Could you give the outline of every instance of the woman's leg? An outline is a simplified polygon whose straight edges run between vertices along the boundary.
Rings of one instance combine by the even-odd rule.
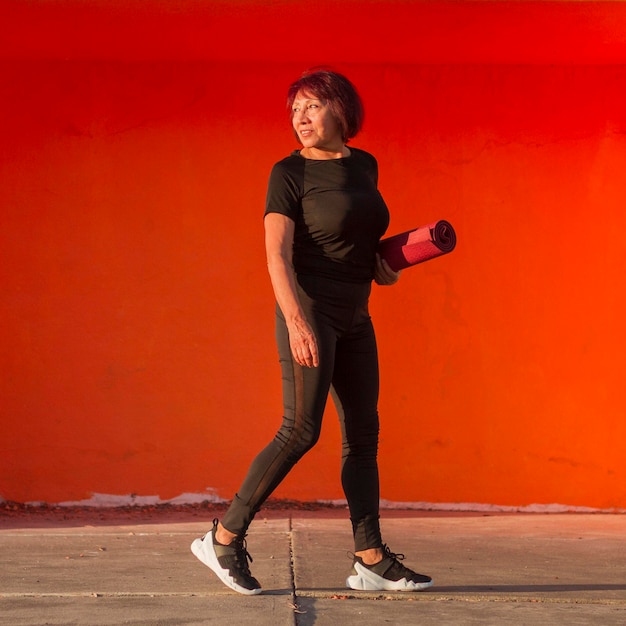
[[[318,440],[321,428],[322,417],[328,396],[333,371],[335,332],[316,317],[313,311],[308,311],[308,318],[316,335],[320,357],[320,365],[315,368],[301,367],[293,362],[286,325],[280,311],[277,307],[276,335],[282,374],[284,412],[282,425],[273,439],[254,459],[244,480],[222,521],[223,527],[232,534],[243,536],[261,506],[299,460]],[[301,298],[306,304],[307,298],[301,294]]]
[[[332,376],[334,353],[333,333],[321,324],[313,324],[320,350],[320,366],[315,368],[302,368],[293,362],[285,323],[281,315],[277,315],[277,337],[282,371],[285,412],[282,425],[274,438],[255,458],[241,487],[220,525],[216,518],[212,531],[192,543],[191,549],[195,556],[208,567],[229,587],[242,594],[253,595],[261,592],[261,586],[249,570],[245,536],[249,525],[262,504],[306,451],[315,444],[319,436],[322,417]],[[310,323],[315,320],[312,315],[307,318]]]
[[[364,312],[362,321],[350,333],[339,340],[336,348],[335,367],[331,391],[340,418],[342,434],[342,485],[348,502],[353,529],[356,552],[382,547],[379,520],[379,477],[377,459],[379,424],[377,405],[379,392],[379,377],[377,347],[373,328],[368,315]]]
[[[377,406],[379,386],[378,361],[375,338],[371,322],[364,311],[362,324],[354,324],[352,332],[338,340],[332,390],[342,425],[343,445],[342,482],[349,505],[354,534],[355,554],[352,571],[345,584],[352,589],[419,591],[429,587],[434,583],[430,577],[413,571],[402,564],[403,555],[394,554],[382,542],[379,523],[379,482],[377,464],[378,435],[379,425]]]

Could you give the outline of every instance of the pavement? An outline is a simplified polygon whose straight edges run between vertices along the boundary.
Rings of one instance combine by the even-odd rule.
[[[259,596],[241,596],[223,586],[190,552],[190,542],[210,529],[213,511],[92,512],[0,515],[0,624],[10,626],[33,625],[119,625],[330,626],[502,624],[523,625],[626,625],[626,515],[620,514],[503,514],[382,511],[383,536],[393,551],[406,553],[405,564],[434,578],[435,586],[424,592],[356,592],[344,587],[350,568],[351,532],[345,509],[281,510],[261,512],[250,529],[247,546],[254,559],[251,569],[265,589]]]

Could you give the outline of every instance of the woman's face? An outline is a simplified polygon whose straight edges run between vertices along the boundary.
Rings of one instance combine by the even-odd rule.
[[[292,106],[292,121],[293,127],[299,140],[305,148],[315,148],[332,151],[341,151],[344,145],[341,128],[325,102],[307,93],[298,92]]]

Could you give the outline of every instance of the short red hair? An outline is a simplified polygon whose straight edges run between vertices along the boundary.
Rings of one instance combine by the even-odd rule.
[[[325,102],[342,129],[342,138],[345,143],[358,134],[362,127],[364,116],[362,101],[355,87],[345,76],[328,69],[315,69],[307,71],[296,81],[290,85],[287,96],[287,107],[293,117],[292,105],[298,93],[302,92]]]

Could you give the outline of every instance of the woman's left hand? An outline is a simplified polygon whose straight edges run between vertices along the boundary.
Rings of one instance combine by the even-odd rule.
[[[392,285],[399,281],[401,271],[394,272],[385,260],[378,254],[376,254],[376,258],[375,275],[374,279],[377,284],[382,285]]]

